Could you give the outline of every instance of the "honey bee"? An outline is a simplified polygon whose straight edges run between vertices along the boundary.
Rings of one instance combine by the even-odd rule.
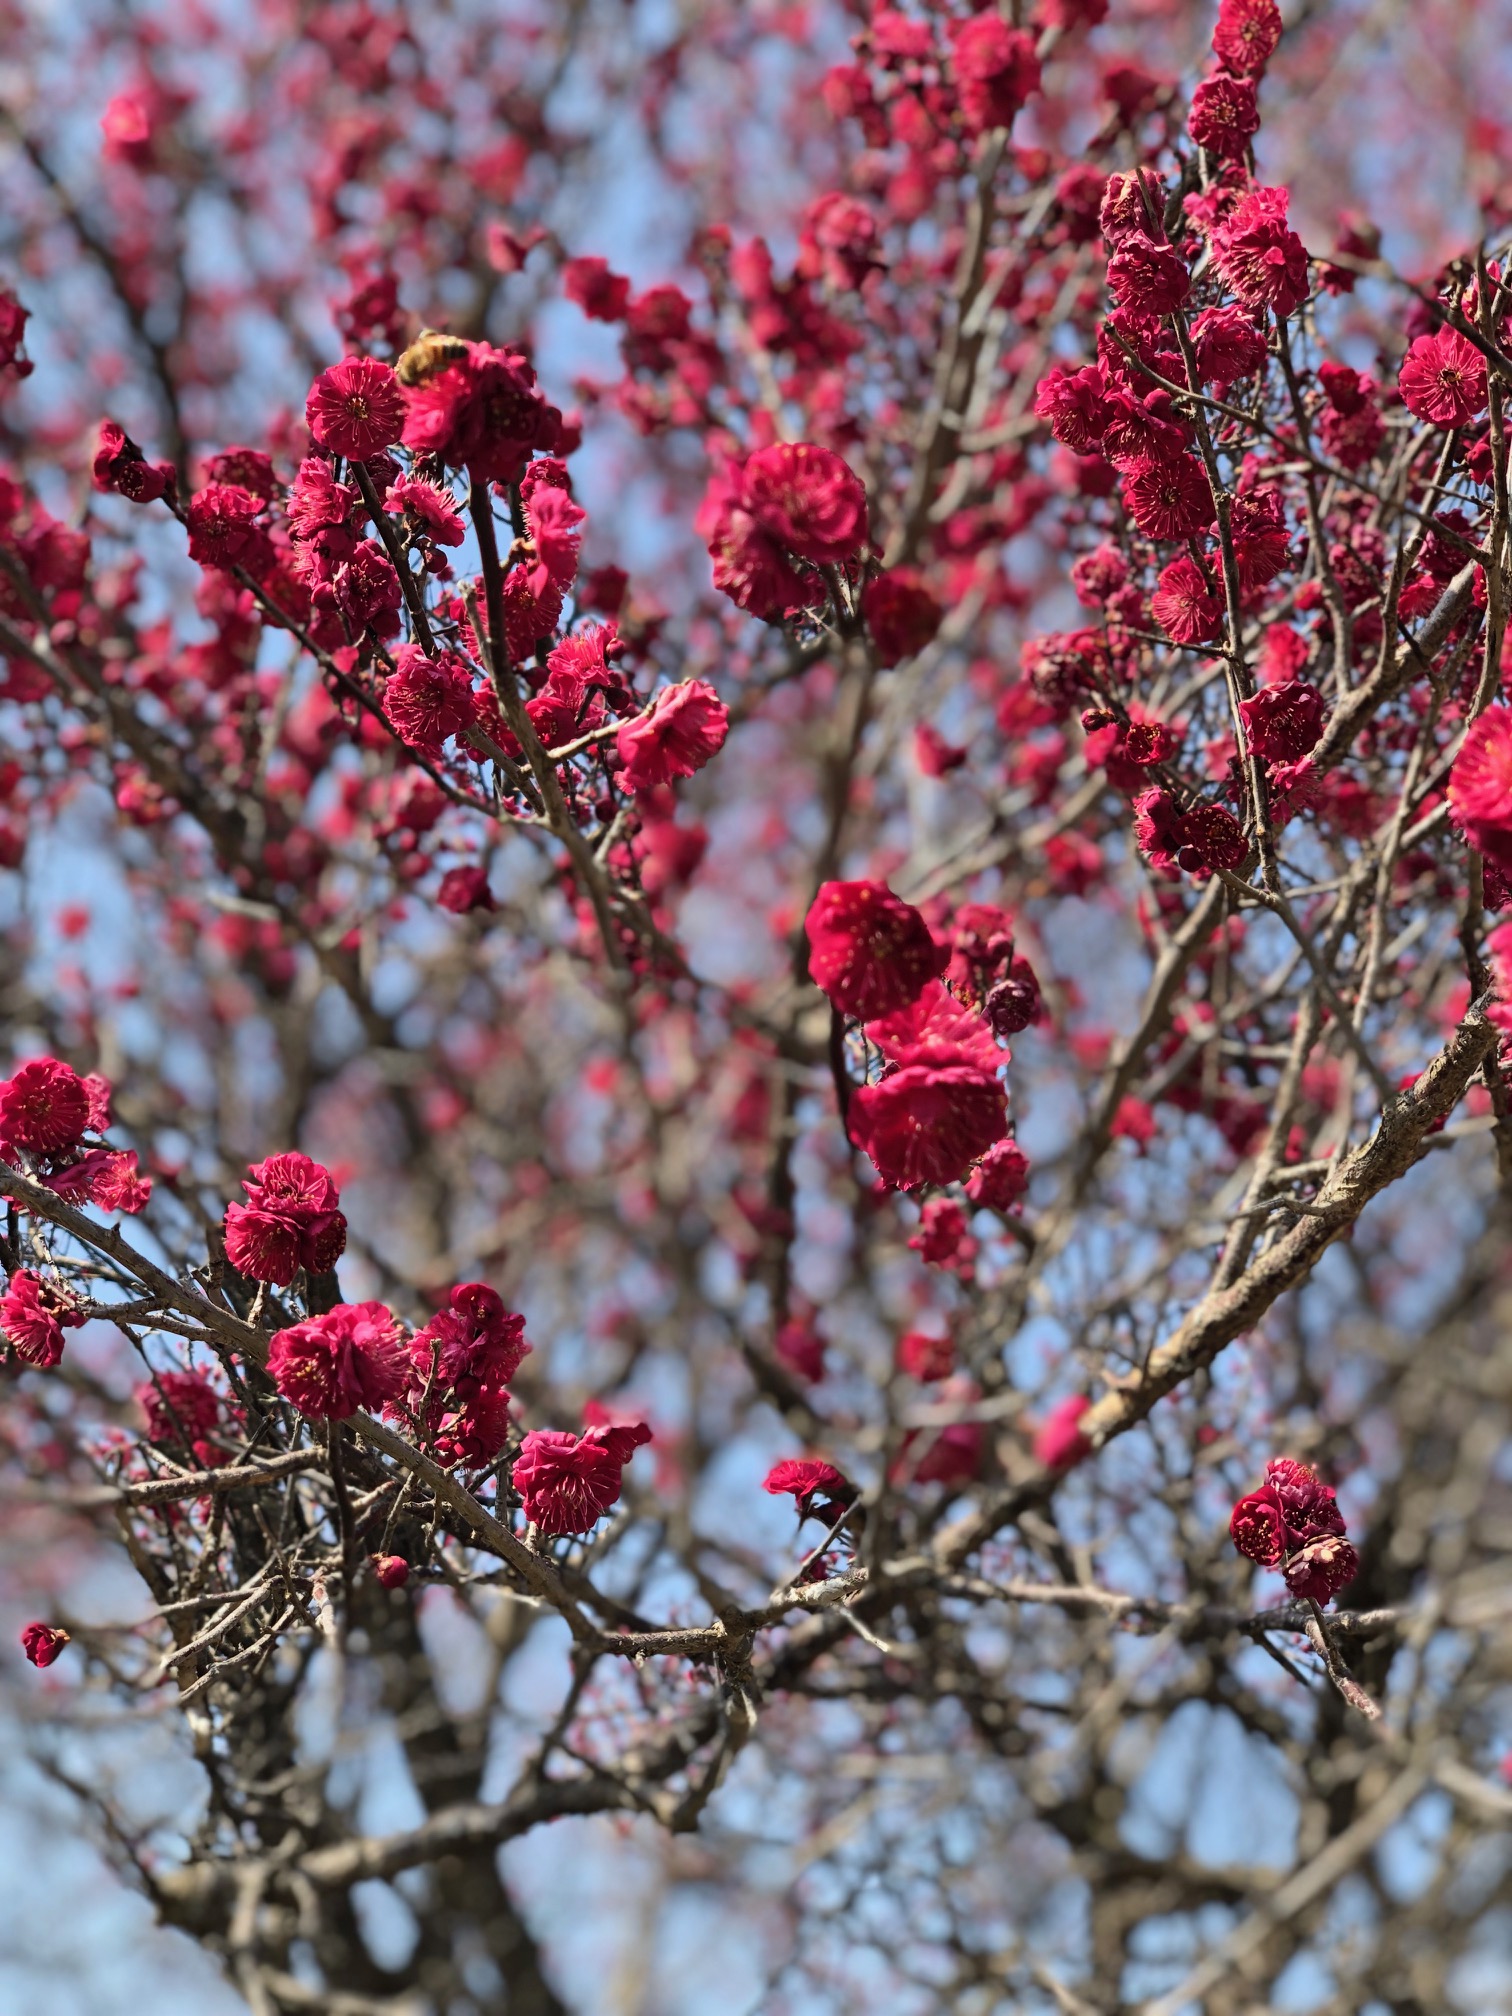
[[[424,385],[453,363],[466,360],[470,348],[463,339],[425,327],[415,340],[400,356],[395,367],[397,377],[401,385],[412,388]]]

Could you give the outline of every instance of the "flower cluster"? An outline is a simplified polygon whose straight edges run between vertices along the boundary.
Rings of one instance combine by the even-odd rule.
[[[1359,1572],[1358,1556],[1346,1537],[1346,1528],[1332,1489],[1322,1484],[1313,1471],[1294,1459],[1282,1457],[1269,1461],[1262,1486],[1236,1502],[1230,1521],[1230,1534],[1238,1551],[1259,1566],[1280,1569],[1293,1596],[1325,1604]]]
[[[140,1213],[151,1199],[153,1180],[140,1174],[137,1151],[86,1145],[88,1137],[101,1137],[111,1125],[109,1083],[97,1074],[82,1076],[61,1060],[45,1056],[22,1065],[9,1080],[0,1081],[0,1159],[23,1166],[60,1195],[74,1203],[90,1202],[109,1212]]]

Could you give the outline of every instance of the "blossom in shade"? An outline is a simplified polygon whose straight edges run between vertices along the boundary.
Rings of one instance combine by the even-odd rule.
[[[938,1429],[911,1430],[905,1435],[888,1473],[890,1483],[900,1486],[935,1483],[955,1487],[978,1479],[987,1444],[982,1422],[967,1417],[947,1423]],[[955,1406],[965,1413],[981,1400],[980,1389],[968,1378],[958,1374],[945,1380],[936,1398],[939,1403]]]
[[[326,370],[313,383],[306,402],[306,420],[314,440],[334,453],[363,463],[399,441],[404,428],[405,408],[396,374],[391,366],[371,357],[351,356]]]
[[[76,1144],[90,1125],[90,1094],[86,1082],[68,1064],[47,1056],[22,1065],[9,1080],[0,1081],[0,1153],[17,1147],[35,1154],[59,1154]]]
[[[1019,110],[1040,86],[1040,67],[1033,36],[1022,30],[1010,27],[996,12],[985,12],[949,25],[960,114],[969,132],[976,134],[1011,125]]]
[[[585,1533],[620,1499],[623,1469],[638,1448],[652,1440],[651,1429],[643,1422],[619,1426],[601,1425],[586,1428],[580,1436],[553,1430],[532,1431],[524,1437],[520,1453],[513,1464],[512,1480],[528,1519],[547,1534]]]
[[[280,1286],[290,1285],[301,1266],[313,1274],[332,1269],[346,1245],[346,1219],[339,1209],[339,1193],[330,1172],[300,1151],[289,1151],[251,1166],[242,1184],[250,1201],[245,1205],[233,1201],[227,1208],[225,1234],[227,1258],[242,1274]]]
[[[93,486],[98,491],[123,495],[134,502],[147,503],[172,493],[175,486],[175,476],[171,463],[148,464],[141,450],[116,423],[107,420],[101,423],[99,440],[92,468]]]
[[[778,443],[747,458],[740,478],[745,503],[760,528],[788,552],[817,565],[841,563],[855,557],[865,543],[869,527],[865,488],[841,457],[815,443]]]
[[[1283,502],[1277,490],[1258,490],[1235,498],[1231,506],[1230,526],[1240,590],[1247,596],[1272,581],[1285,567],[1290,551],[1290,537],[1285,523]]]
[[[1029,1159],[1015,1141],[1006,1137],[993,1143],[977,1162],[965,1184],[966,1195],[973,1205],[1001,1212],[1015,1208],[1027,1192],[1030,1167]]]
[[[1289,1457],[1270,1460],[1261,1487],[1237,1501],[1230,1519],[1230,1535],[1239,1552],[1260,1566],[1280,1569],[1293,1596],[1326,1604],[1358,1571],[1358,1556],[1346,1537],[1346,1528],[1334,1494],[1308,1467]]]
[[[1226,69],[1237,76],[1257,76],[1263,71],[1279,43],[1282,30],[1282,20],[1276,0],[1221,0],[1212,46],[1215,54]]]
[[[1471,725],[1450,771],[1448,798],[1452,819],[1470,845],[1493,860],[1505,872],[1512,869],[1512,709],[1500,705],[1486,709]],[[0,1134],[4,1129],[3,1104],[0,1104]]]
[[[1219,159],[1241,161],[1260,123],[1255,84],[1251,80],[1220,74],[1199,85],[1194,92],[1188,127],[1194,142]]]
[[[1124,499],[1140,530],[1152,539],[1163,542],[1186,541],[1213,524],[1217,512],[1203,464],[1189,454],[1174,461],[1147,465],[1129,474],[1124,481]]]
[[[899,1371],[920,1383],[933,1383],[948,1377],[955,1371],[956,1357],[954,1342],[950,1336],[921,1332],[909,1332],[898,1338],[895,1350],[895,1363]]]
[[[497,1292],[482,1282],[464,1283],[452,1290],[448,1304],[411,1338],[409,1346],[413,1388],[418,1395],[433,1380],[445,1389],[465,1394],[479,1387],[506,1388],[532,1347],[524,1338],[524,1317],[508,1310]]]
[[[978,1250],[977,1242],[970,1236],[967,1216],[960,1203],[951,1197],[930,1198],[923,1206],[919,1229],[907,1241],[910,1249],[918,1252],[925,1264],[946,1267],[965,1276],[972,1271],[971,1265]]]
[[[401,1589],[408,1583],[410,1572],[409,1564],[402,1556],[391,1554],[374,1554],[368,1556],[375,1578],[385,1590]]]
[[[866,585],[861,597],[861,610],[872,639],[878,665],[886,669],[918,654],[935,636],[943,619],[944,609],[911,568],[898,568],[876,575]]]
[[[783,1324],[778,1331],[773,1344],[774,1353],[780,1362],[797,1377],[809,1383],[819,1382],[824,1374],[825,1340],[810,1321],[794,1318]]]
[[[52,1665],[71,1641],[70,1635],[66,1630],[38,1621],[33,1621],[24,1626],[20,1634],[20,1642],[27,1660],[36,1668],[45,1668]]]
[[[827,881],[818,891],[806,917],[810,975],[841,1014],[865,1020],[887,1015],[915,1000],[948,962],[949,950],[936,944],[922,915],[879,881]]]
[[[1073,1394],[1057,1402],[1036,1428],[1032,1447],[1035,1460],[1048,1468],[1068,1469],[1083,1462],[1092,1452],[1092,1444],[1079,1425],[1082,1417],[1092,1404],[1084,1394]]]
[[[562,268],[563,291],[566,298],[578,304],[588,318],[612,324],[623,319],[629,302],[631,287],[628,279],[613,273],[604,259],[591,256],[569,259]]]
[[[1218,637],[1225,622],[1225,604],[1217,588],[1194,559],[1184,556],[1170,563],[1160,574],[1150,605],[1152,614],[1173,642],[1187,646]]]
[[[220,1427],[222,1404],[221,1398],[204,1374],[196,1371],[163,1370],[135,1388],[133,1396],[147,1418],[147,1440],[154,1445],[183,1444],[197,1450]]]
[[[443,876],[437,892],[437,902],[441,908],[458,915],[481,909],[491,911],[495,906],[486,869],[479,865],[465,865],[450,869]]]
[[[1123,238],[1108,263],[1107,276],[1109,286],[1120,306],[1136,314],[1167,315],[1180,306],[1189,291],[1190,277],[1184,260],[1170,246],[1157,244],[1142,232],[1132,232]]]
[[[1443,429],[1468,426],[1487,405],[1487,365],[1482,353],[1455,329],[1446,326],[1435,333],[1419,336],[1411,345],[1400,370],[1398,384],[1404,402],[1416,418]]]
[[[346,1419],[360,1409],[375,1411],[396,1400],[406,1385],[410,1367],[399,1322],[383,1303],[373,1301],[342,1305],[276,1333],[270,1348],[266,1367],[281,1395],[303,1414],[312,1419]]]
[[[629,791],[637,795],[700,770],[723,746],[729,727],[729,711],[710,684],[698,678],[660,689],[647,713],[622,726],[616,734],[616,748],[622,768],[618,780]]]
[[[63,1328],[77,1328],[86,1320],[70,1296],[28,1271],[20,1270],[11,1275],[4,1295],[0,1297],[0,1332],[24,1362],[39,1369],[50,1369],[62,1359],[64,1349]]]
[[[1309,752],[1320,738],[1323,724],[1323,699],[1317,688],[1298,678],[1259,689],[1254,695],[1241,702],[1238,710],[1243,720],[1251,749],[1266,762],[1294,762]]]
[[[770,1495],[791,1495],[801,1519],[816,1517],[826,1524],[834,1524],[839,1515],[854,1505],[859,1494],[856,1489],[835,1466],[821,1459],[799,1459],[789,1458],[775,1464],[764,1479],[763,1488]]]
[[[957,1180],[1007,1130],[1006,1094],[997,1079],[971,1066],[921,1062],[899,1066],[874,1085],[859,1087],[851,1095],[848,1122],[853,1143],[867,1153],[886,1183],[897,1189],[911,1189],[927,1183],[942,1184]]]
[[[1100,206],[1099,223],[1103,235],[1110,245],[1115,245],[1132,232],[1148,233],[1161,217],[1166,195],[1159,177],[1152,169],[1144,168],[1136,171],[1117,171],[1108,178]]]
[[[394,648],[395,671],[386,682],[382,701],[385,717],[407,744],[429,758],[440,759],[447,739],[464,734],[476,721],[471,679],[461,659],[450,652],[438,660],[427,657],[418,647],[406,644]]]
[[[1039,983],[1030,962],[1020,955],[1011,960],[1008,972],[991,987],[983,1001],[983,1012],[995,1035],[1005,1038],[1027,1029],[1038,1019],[1041,1007]],[[1170,749],[1162,747],[1160,761],[1175,750],[1175,738],[1172,734]]]
[[[1268,307],[1281,317],[1291,314],[1306,300],[1309,290],[1307,253],[1299,237],[1286,225],[1289,191],[1259,186],[1245,195],[1212,234],[1214,261],[1224,280],[1242,303],[1252,309]]]

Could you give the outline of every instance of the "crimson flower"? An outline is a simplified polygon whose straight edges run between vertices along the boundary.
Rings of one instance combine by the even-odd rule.
[[[1110,245],[1116,245],[1132,232],[1148,233],[1162,216],[1165,194],[1160,178],[1152,169],[1143,168],[1133,171],[1116,171],[1108,178],[1100,207],[1099,224],[1103,235]]]
[[[351,356],[326,370],[313,383],[306,402],[305,417],[314,439],[329,451],[363,463],[399,441],[404,427],[404,405],[394,368],[372,357]]]
[[[480,1281],[460,1285],[452,1290],[448,1305],[410,1339],[409,1354],[413,1369],[412,1388],[418,1394],[434,1376],[443,1388],[465,1393],[479,1386],[506,1388],[532,1347],[524,1338],[524,1317],[508,1310],[497,1292]]]
[[[54,1663],[71,1640],[70,1635],[66,1630],[38,1621],[33,1621],[24,1626],[20,1634],[20,1641],[28,1661],[37,1668],[45,1668]]]
[[[330,1172],[299,1151],[289,1151],[251,1166],[242,1183],[250,1203],[231,1202],[227,1208],[225,1234],[227,1258],[242,1274],[280,1286],[289,1286],[302,1266],[311,1274],[332,1269],[346,1245],[346,1219],[339,1209],[339,1193]]]
[[[1284,1560],[1287,1543],[1285,1511],[1278,1493],[1268,1484],[1240,1499],[1233,1508],[1230,1523],[1230,1536],[1239,1552],[1260,1566],[1276,1567]]]
[[[479,865],[465,865],[450,869],[442,876],[436,899],[441,908],[453,914],[465,914],[475,910],[493,910],[495,906],[486,869]]]
[[[948,1377],[954,1372],[956,1360],[955,1347],[951,1337],[919,1332],[908,1332],[898,1339],[895,1349],[895,1363],[899,1371],[920,1383],[933,1383]]]
[[[1255,84],[1250,80],[1220,74],[1200,84],[1194,92],[1188,128],[1195,143],[1220,160],[1242,161],[1260,122]]]
[[[135,1388],[132,1395],[147,1417],[147,1440],[153,1444],[183,1444],[197,1450],[220,1426],[222,1400],[205,1375],[196,1371],[163,1370]]]
[[[1089,454],[1099,447],[1111,416],[1104,377],[1098,366],[1087,366],[1073,373],[1058,367],[1039,382],[1033,407],[1036,416],[1046,420],[1055,439],[1078,455]]]
[[[997,1079],[969,1066],[926,1063],[903,1064],[874,1085],[858,1087],[850,1096],[849,1125],[854,1144],[868,1154],[886,1183],[899,1190],[955,1181],[1004,1134],[1006,1126],[1006,1094]]]
[[[915,1000],[949,960],[948,948],[937,946],[921,914],[878,881],[827,881],[818,891],[806,917],[810,975],[841,1014],[864,1020],[885,1016]]]
[[[186,513],[189,557],[202,566],[226,569],[249,556],[259,543],[259,529],[255,522],[264,502],[239,484],[209,483],[190,503]]]
[[[869,581],[861,595],[861,609],[873,642],[877,664],[887,669],[918,654],[936,635],[945,611],[912,569],[900,568],[878,574]]]
[[[1268,354],[1264,333],[1256,327],[1253,310],[1229,305],[1205,309],[1191,324],[1191,335],[1203,384],[1228,386],[1261,370]]]
[[[1184,260],[1168,246],[1157,244],[1142,232],[1131,232],[1122,239],[1107,265],[1108,284],[1120,306],[1135,314],[1167,315],[1180,306],[1189,291],[1190,277]]]
[[[397,1399],[406,1386],[409,1367],[399,1322],[384,1304],[373,1301],[342,1305],[276,1333],[270,1348],[266,1367],[281,1395],[309,1419],[346,1419],[359,1410],[375,1411]]]
[[[90,1150],[75,1164],[42,1178],[53,1191],[72,1201],[90,1201],[104,1210],[135,1214],[143,1210],[152,1197],[152,1178],[140,1175],[137,1151],[114,1151],[102,1148]]]
[[[965,1064],[989,1077],[1008,1060],[1008,1054],[996,1044],[992,1027],[982,1014],[958,1001],[938,979],[930,979],[914,1000],[886,1016],[866,1022],[865,1036],[893,1063]]]
[[[951,23],[948,30],[953,47],[953,62],[962,119],[969,132],[978,134],[1009,125],[1040,84],[1040,66],[1033,37],[1021,29],[1011,28],[994,12]]]
[[[1505,870],[1512,868],[1512,709],[1494,705],[1473,721],[1450,771],[1448,797],[1452,818],[1470,844]],[[4,1131],[3,1103],[0,1103],[0,1134]]]
[[[1203,465],[1192,455],[1184,455],[1172,462],[1152,464],[1128,474],[1124,483],[1124,499],[1141,532],[1160,542],[1186,541],[1213,524],[1216,514],[1211,491]]]
[[[707,681],[695,678],[659,690],[648,713],[622,726],[616,734],[616,748],[622,769],[618,781],[633,794],[640,795],[653,788],[696,773],[722,748],[728,731],[730,712]]]
[[[59,1154],[80,1140],[90,1123],[90,1099],[87,1084],[68,1064],[47,1056],[22,1065],[9,1080],[0,1081],[0,1153],[20,1148],[36,1154]]]
[[[966,1196],[973,1205],[1003,1212],[1015,1208],[1027,1192],[1030,1166],[1029,1159],[1015,1141],[1006,1137],[993,1143],[980,1158],[965,1183]]]
[[[375,1577],[383,1589],[392,1590],[403,1588],[408,1582],[410,1571],[408,1562],[400,1555],[374,1553],[368,1557]]]
[[[513,1487],[520,1493],[527,1518],[548,1535],[586,1532],[620,1499],[623,1469],[637,1448],[652,1440],[651,1428],[640,1422],[623,1426],[594,1425],[577,1437],[563,1431],[541,1430],[526,1434],[512,1470]]]
[[[1184,556],[1170,563],[1160,574],[1150,605],[1152,614],[1174,643],[1190,646],[1219,636],[1225,621],[1224,601],[1196,561]]]
[[[68,1295],[31,1273],[20,1269],[10,1277],[5,1294],[0,1299],[0,1331],[24,1362],[39,1369],[50,1369],[62,1359],[64,1349],[63,1328],[77,1328],[86,1320]]]
[[[1092,1444],[1079,1425],[1082,1417],[1092,1405],[1087,1395],[1073,1394],[1059,1401],[1037,1427],[1033,1442],[1034,1459],[1049,1469],[1069,1469],[1084,1461],[1092,1452]]]
[[[447,739],[462,735],[474,724],[476,713],[470,676],[460,658],[448,652],[439,661],[427,657],[418,647],[406,644],[394,648],[395,671],[385,683],[382,705],[385,716],[406,743],[433,760],[441,758]]]
[[[631,287],[627,278],[613,274],[603,258],[587,256],[567,260],[562,269],[563,291],[566,298],[578,304],[588,318],[612,324],[623,319],[629,302]]]
[[[748,457],[741,473],[742,500],[759,527],[785,550],[816,565],[835,564],[854,558],[865,543],[869,526],[865,488],[839,455],[814,443],[777,443]]]
[[[98,491],[122,495],[135,502],[150,502],[172,493],[176,483],[172,464],[148,465],[140,449],[116,423],[106,420],[101,423],[99,440],[92,468],[93,486]]]
[[[424,536],[440,544],[454,547],[462,544],[465,537],[465,527],[452,493],[431,482],[416,478],[400,478],[390,485],[384,500],[388,510],[401,511]]]
[[[1334,1494],[1308,1467],[1289,1457],[1270,1460],[1260,1489],[1240,1499],[1231,1514],[1230,1533],[1237,1550],[1258,1565],[1281,1569],[1292,1595],[1326,1604],[1358,1571],[1358,1556],[1346,1537],[1346,1528]]]
[[[1251,190],[1212,234],[1214,260],[1221,275],[1246,308],[1270,307],[1279,317],[1289,315],[1306,300],[1309,291],[1307,254],[1302,242],[1286,223],[1289,191],[1261,186]]]
[[[555,446],[561,418],[538,391],[534,371],[522,351],[469,342],[466,359],[452,363],[425,383],[403,391],[407,408],[402,440],[416,455],[433,455],[449,467],[466,468],[481,481],[510,482],[518,480],[533,449]]]
[[[1255,695],[1241,702],[1239,708],[1251,748],[1266,762],[1293,762],[1306,755],[1321,737],[1323,721],[1323,700],[1317,688],[1302,680],[1294,679],[1259,689]]]
[[[538,560],[530,575],[531,590],[539,596],[550,586],[563,592],[572,586],[578,566],[585,512],[561,487],[543,482],[533,490],[526,504],[527,521]]]
[[[1446,326],[1435,333],[1418,337],[1412,344],[1401,367],[1398,382],[1404,402],[1416,418],[1445,429],[1467,426],[1487,406],[1487,365],[1480,351],[1456,330]]]
[[[765,1477],[763,1488],[768,1494],[792,1496],[801,1520],[815,1515],[825,1524],[833,1524],[840,1512],[854,1505],[859,1494],[856,1489],[835,1466],[821,1459],[790,1459],[776,1463]]]
[[[799,1378],[809,1383],[816,1383],[824,1376],[825,1340],[810,1322],[793,1318],[781,1326],[774,1340],[773,1350],[778,1360]]]
[[[1276,0],[1221,0],[1212,46],[1217,57],[1229,71],[1237,75],[1258,76],[1264,69],[1279,43],[1283,24]]]

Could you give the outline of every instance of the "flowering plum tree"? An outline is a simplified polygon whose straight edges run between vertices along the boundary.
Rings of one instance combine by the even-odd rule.
[[[1508,648],[1512,145],[1493,117],[1495,7],[1429,7],[1380,54],[1356,5],[1078,0],[684,8],[672,39],[647,8],[342,5],[10,14],[0,257],[0,895],[4,910],[0,1460],[23,1520],[6,1562],[21,1713],[131,1730],[168,1715],[202,1782],[198,1809],[146,1813],[36,1739],[162,1920],[206,1946],[255,2013],[591,2009],[564,1924],[499,1853],[570,1820],[584,1848],[751,1902],[762,1855],[788,1858],[747,2005],[771,2009],[1236,2011],[1305,1992],[1338,2010],[1476,2007],[1505,1910],[1508,1779],[1506,1212],[1512,1150],[1512,654]],[[1361,61],[1383,122],[1432,55],[1435,182],[1393,213],[1336,82]],[[79,1585],[80,1548],[129,1563],[137,1602],[108,1614]],[[1235,1805],[1203,1833],[1199,1757],[1228,1741]],[[1267,1783],[1292,1817],[1265,1851],[1233,1815]],[[63,65],[99,89],[86,118],[50,119]],[[362,1788],[382,1772],[410,1819],[375,1826]]]

